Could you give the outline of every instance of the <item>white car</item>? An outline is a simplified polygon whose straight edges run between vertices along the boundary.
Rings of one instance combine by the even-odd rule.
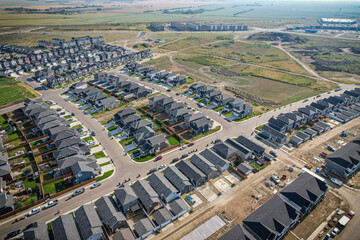
[[[272,175],[271,179],[277,184],[281,183],[280,182],[279,178],[277,176],[273,175]]]
[[[160,165],[158,169],[160,170],[161,169],[165,168],[166,166],[167,165],[164,164]]]
[[[343,184],[343,182],[336,178],[331,178],[330,180],[335,184],[341,187]]]
[[[46,204],[44,208],[46,209],[56,205],[58,202],[58,200],[53,200],[55,201],[51,201]]]
[[[101,185],[101,183],[99,182],[95,183],[89,188],[91,189],[95,188]]]
[[[40,209],[42,208],[38,207],[33,209],[27,214],[30,216],[35,215],[35,214],[40,212],[42,210]]]

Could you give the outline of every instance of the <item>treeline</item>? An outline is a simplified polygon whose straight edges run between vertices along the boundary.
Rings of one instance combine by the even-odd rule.
[[[101,11],[101,6],[91,5],[93,6],[80,6],[72,7],[52,8],[42,9],[26,8],[22,7],[10,8],[5,8],[6,11],[9,11],[20,14],[58,14],[63,15],[80,14],[84,12],[84,11],[78,9],[95,8],[96,8],[97,11]]]
[[[245,13],[253,11],[255,9],[249,9],[247,10],[238,12],[233,14],[233,16],[235,16]]]
[[[172,11],[168,9],[163,10],[162,13],[165,14],[189,14],[187,15],[199,14],[205,12],[205,9],[204,9],[200,8],[202,9],[190,10],[192,9],[186,10],[174,10]]]

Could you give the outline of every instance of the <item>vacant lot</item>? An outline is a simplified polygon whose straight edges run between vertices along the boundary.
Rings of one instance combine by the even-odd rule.
[[[4,85],[0,86],[0,106],[3,105],[17,101],[24,100],[27,98],[34,98],[40,95],[22,83],[15,83],[17,84],[9,85]]]

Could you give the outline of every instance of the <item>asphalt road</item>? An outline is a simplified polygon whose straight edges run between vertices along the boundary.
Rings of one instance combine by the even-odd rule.
[[[326,97],[339,94],[346,89],[351,89],[355,87],[348,85],[344,86],[342,91],[322,94],[320,98],[312,99],[305,103],[300,101],[242,122],[234,123],[227,122],[224,118],[214,111],[197,107],[196,102],[181,96],[176,96],[174,92],[166,92],[166,89],[160,86],[141,81],[136,78],[129,78],[133,81],[151,88],[173,97],[182,102],[188,102],[190,106],[197,109],[222,125],[222,129],[218,132],[196,141],[195,145],[182,151],[176,149],[167,153],[163,154],[163,159],[158,162],[151,161],[143,163],[137,163],[132,161],[128,155],[124,155],[124,151],[115,139],[111,139],[102,125],[95,120],[90,115],[86,115],[73,104],[64,100],[59,94],[67,89],[49,90],[34,81],[27,81],[28,76],[23,76],[17,79],[24,82],[41,93],[44,100],[49,100],[53,101],[68,111],[75,114],[75,117],[88,129],[96,133],[96,138],[101,144],[114,163],[116,170],[112,177],[103,181],[101,186],[91,191],[87,185],[85,193],[69,200],[66,200],[71,193],[58,197],[59,203],[55,206],[19,222],[14,223],[15,219],[25,215],[29,211],[25,211],[0,222],[0,237],[4,237],[8,233],[17,229],[22,229],[28,224],[35,221],[49,221],[56,217],[55,213],[58,211],[62,214],[76,210],[79,206],[93,201],[100,197],[110,193],[115,189],[118,184],[129,178],[133,181],[136,181],[136,177],[139,173],[143,178],[151,168],[157,167],[161,164],[169,165],[171,160],[195,149],[199,151],[203,149],[214,140],[219,138],[224,140],[230,137],[236,137],[242,134],[246,136],[251,137],[252,132],[255,127],[266,122],[273,116],[277,116],[278,114],[296,110],[297,108]],[[279,155],[279,159],[289,164],[300,164],[282,151]],[[7,109],[2,109],[0,113],[6,112],[15,109],[22,104],[18,104]]]

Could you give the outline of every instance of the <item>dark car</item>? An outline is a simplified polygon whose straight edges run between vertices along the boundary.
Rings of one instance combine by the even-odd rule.
[[[29,224],[25,227],[24,231],[33,227],[36,227],[37,226],[37,222],[34,222]]]
[[[75,116],[75,114],[73,113],[71,113],[71,116]]]
[[[93,130],[91,133],[91,136],[96,136],[95,132]]]
[[[184,158],[188,157],[188,154],[184,154],[180,157],[183,158],[184,160]]]
[[[167,89],[167,92],[171,92],[171,89]]]
[[[177,93],[176,92],[176,96],[179,96],[181,94]]]
[[[153,168],[149,170],[148,174],[151,174],[157,171],[159,169],[155,168]]]
[[[5,239],[9,239],[18,235],[22,232],[19,228],[18,230],[16,230],[8,234]]]
[[[170,162],[173,163],[177,162],[181,159],[178,158],[175,158]]]

